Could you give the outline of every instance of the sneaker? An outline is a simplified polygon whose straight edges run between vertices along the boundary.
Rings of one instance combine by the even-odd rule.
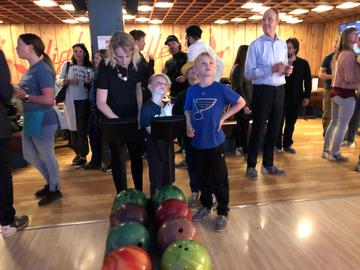
[[[28,217],[24,215],[25,216],[16,216],[14,217],[14,221],[11,225],[3,226],[2,227],[2,235],[4,238],[9,237],[13,235],[17,232],[22,230],[26,227],[27,227],[29,223],[29,219]]]
[[[340,152],[339,154],[333,155],[335,154],[331,154],[329,157],[330,162],[331,161],[340,162],[345,162],[349,161],[348,157],[343,156]]]
[[[235,150],[235,155],[240,156],[244,155],[243,154],[243,150],[242,147],[237,147]]]
[[[72,165],[76,168],[80,168],[84,167],[87,161],[85,160],[87,159],[80,158]]]
[[[191,194],[189,199],[188,202],[189,207],[195,207],[197,204],[199,200],[199,193],[197,192],[192,192],[192,194]]]
[[[46,195],[49,191],[49,185],[44,185],[44,188],[40,190],[38,190],[35,194],[36,197],[40,198],[46,196]]]
[[[252,180],[257,180],[258,178],[258,174],[256,169],[254,168],[256,167],[248,167],[246,172],[246,176]]]
[[[331,152],[328,150],[324,150],[322,154],[322,158],[327,159],[329,159],[331,155]]]
[[[356,171],[360,171],[360,161],[355,165],[354,170]]]
[[[285,148],[284,146],[284,151],[292,154],[296,154],[296,150],[290,146]]]
[[[355,142],[346,141],[346,140],[341,143],[341,147],[349,148],[353,148],[354,150],[355,146]]]
[[[275,146],[274,149],[274,154],[279,154],[277,153],[281,152],[281,148],[279,148]]]
[[[197,222],[201,220],[209,214],[211,210],[207,208],[203,207],[202,207],[198,209],[196,213],[192,216],[192,220],[195,222]]]
[[[264,174],[270,174],[274,175],[281,176],[285,175],[285,171],[281,169],[280,169],[273,165],[271,166],[266,166],[262,165],[261,172]]]
[[[100,165],[96,165],[90,162],[84,165],[84,167],[85,170],[96,170],[101,168],[101,167]]]
[[[111,172],[112,170],[111,165],[107,165],[102,168],[103,172]]]
[[[44,206],[49,204],[57,200],[62,198],[62,193],[59,191],[49,191],[48,194],[43,197],[38,203],[39,206]]]
[[[77,157],[76,155],[72,162],[72,165],[75,165],[81,157],[77,155]]]
[[[175,167],[176,168],[181,169],[182,168],[186,168],[187,166],[187,164],[185,160],[182,161],[174,165]]]
[[[220,232],[224,231],[227,225],[228,221],[228,217],[223,215],[219,215],[216,217],[215,224],[215,230],[219,232]]]

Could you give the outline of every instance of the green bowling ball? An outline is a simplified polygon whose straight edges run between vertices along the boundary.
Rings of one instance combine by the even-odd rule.
[[[158,190],[155,193],[152,197],[152,202],[154,210],[156,210],[159,205],[166,200],[171,199],[178,199],[185,202],[186,203],[187,202],[185,194],[182,191],[182,190],[177,187],[173,185],[167,185],[162,187]]]
[[[161,259],[160,269],[163,270],[211,270],[211,260],[209,255],[206,249],[202,245],[197,242],[193,240],[178,240],[167,247]]]
[[[126,204],[136,204],[141,206],[146,209],[147,205],[147,199],[144,193],[138,190],[133,188],[129,188],[122,191],[118,193],[113,202],[112,211],[113,212],[117,210],[121,205]]]
[[[148,252],[150,244],[150,238],[149,233],[145,227],[140,222],[126,222],[122,223],[116,227],[111,230],[108,236],[106,244],[106,254],[110,253],[114,250],[124,246],[133,245],[143,249]]]

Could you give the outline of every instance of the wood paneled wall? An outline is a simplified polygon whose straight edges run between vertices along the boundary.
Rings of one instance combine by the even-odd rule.
[[[27,65],[26,61],[19,59],[16,53],[16,47],[17,37],[23,33],[34,33],[39,35],[43,40],[46,47],[46,51],[54,62],[55,67],[58,73],[63,63],[71,58],[72,52],[71,48],[72,44],[79,42],[85,43],[90,51],[90,36],[89,29],[87,24],[75,25],[25,25],[18,24],[14,25],[0,24],[0,46],[4,51],[8,60],[12,75],[12,79],[14,83],[18,82],[27,69]],[[280,24],[278,31],[281,38],[286,39],[290,37],[295,37],[299,39],[300,43],[300,49],[299,56],[308,60],[312,70],[312,74],[316,75],[319,69],[320,64],[324,56],[331,52],[332,41],[338,34],[338,26],[340,22],[356,20],[360,18],[353,17],[338,21],[331,22],[324,24],[304,24],[296,25]],[[259,36],[263,34],[261,24],[239,24],[235,25],[201,25],[203,32],[202,39],[210,44],[215,51],[221,56],[225,64],[224,76],[229,76],[238,47],[244,44],[248,44]],[[155,58],[155,66],[156,72],[160,72],[166,60],[170,58],[167,47],[164,43],[166,37],[170,34],[174,34],[178,36],[183,46],[183,50],[187,51],[185,44],[185,25],[126,25],[124,30],[129,31],[135,28],[141,29],[147,34],[146,41],[146,46],[143,53],[147,58],[151,53]]]

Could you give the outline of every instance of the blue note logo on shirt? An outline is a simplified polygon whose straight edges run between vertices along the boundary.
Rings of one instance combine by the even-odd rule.
[[[193,114],[193,119],[196,120],[203,120],[204,118],[203,112],[208,110],[215,106],[217,99],[215,98],[198,98],[193,100],[194,104],[194,106],[196,109],[195,113],[194,111]]]

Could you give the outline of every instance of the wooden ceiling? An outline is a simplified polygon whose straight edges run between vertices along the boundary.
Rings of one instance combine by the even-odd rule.
[[[257,13],[251,11],[240,7],[248,1],[232,0],[171,0],[174,4],[171,8],[165,9],[159,8],[155,8],[151,11],[138,13],[137,17],[146,17],[150,19],[158,19],[163,21],[163,24],[210,24],[219,19],[230,20],[236,17],[247,18]],[[58,7],[39,7],[30,0],[0,0],[0,20],[6,23],[16,24],[17,23],[25,24],[29,23],[54,24],[63,23],[62,19],[69,19],[80,16],[71,11],[65,11]],[[346,1],[311,1],[291,0],[279,1],[281,0],[263,1],[259,0],[263,5],[277,8],[282,12],[286,13],[299,8],[310,10],[320,4],[327,4],[335,6]],[[335,9],[323,13],[309,12],[304,15],[295,15],[305,23],[327,22],[336,19],[345,18],[349,16],[360,15],[360,6],[352,9],[342,10],[334,8]],[[164,0],[140,0],[138,5],[147,5],[154,6],[156,2],[160,2]],[[58,5],[71,2],[66,0],[57,0]],[[132,20],[127,20],[126,23],[131,24],[136,24],[135,18]]]

